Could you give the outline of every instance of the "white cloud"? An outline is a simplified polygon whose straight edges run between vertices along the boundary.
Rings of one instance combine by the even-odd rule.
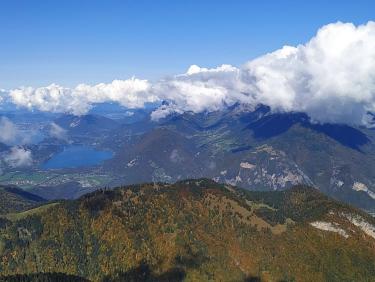
[[[375,110],[375,23],[371,22],[357,27],[352,24],[339,22],[322,27],[314,38],[304,45],[300,45],[296,47],[286,46],[279,50],[261,57],[246,64],[243,69],[244,77],[256,95],[258,102],[271,106],[274,110],[291,111],[299,111],[307,113],[311,118],[321,122],[333,122],[359,124],[364,124],[368,125],[367,112]]]
[[[170,155],[170,161],[174,163],[178,163],[183,161],[184,159],[182,155],[181,157],[177,149],[173,149]]]
[[[224,64],[216,68],[210,68],[212,69],[206,68],[202,68],[196,65],[191,65],[185,75],[181,75],[184,76],[189,76],[198,74],[202,75],[203,74],[209,74],[207,75],[214,73],[224,73],[237,72],[238,69],[237,68],[230,65]]]
[[[146,80],[142,80],[134,78],[126,80],[115,80],[108,84],[103,83],[92,86],[83,84],[79,85],[74,90],[82,96],[87,96],[88,103],[99,103],[111,101],[112,102],[117,102],[123,106],[130,108],[140,108],[144,107],[144,104],[148,102],[154,102],[159,99],[155,96],[154,96],[149,93],[150,83]]]
[[[15,142],[19,133],[18,134],[18,130],[16,127],[9,119],[5,117],[1,117],[0,120],[0,133],[1,131],[0,138],[0,142],[7,144],[11,144]]]
[[[57,112],[63,112],[72,113],[78,115],[84,114],[89,111],[93,104],[105,102],[109,101],[116,102],[126,107],[131,108],[143,107],[145,102],[154,102],[158,99],[147,92],[150,84],[145,80],[141,80],[134,78],[126,80],[115,80],[108,84],[101,83],[93,86],[82,84],[72,89],[63,87],[56,84],[52,84],[46,87],[35,88],[29,87],[24,87],[12,90],[9,94],[13,103],[17,105],[31,109],[37,109],[42,111]]]
[[[238,103],[254,106],[261,103],[270,106],[273,111],[286,111],[305,112],[315,121],[321,122],[344,123],[371,126],[371,120],[367,113],[375,111],[375,22],[369,22],[364,25],[356,26],[350,23],[340,22],[323,26],[312,39],[305,44],[296,46],[287,46],[246,63],[243,67],[239,68],[229,65],[223,65],[216,68],[202,68],[193,64],[185,74],[178,75],[158,81],[152,84],[148,81],[134,78],[126,80],[116,80],[108,84],[88,85],[82,84],[72,89],[66,88],[53,84],[49,86],[35,89],[31,88],[23,88],[12,90],[9,95],[15,104],[32,109],[57,112],[68,112],[76,114],[85,114],[95,103],[108,102],[117,102],[126,107],[133,108],[142,108],[144,103],[164,100],[169,101],[151,114],[153,119],[158,119],[174,112],[180,113],[186,111],[198,112],[219,110],[226,106]]]
[[[10,96],[14,104],[19,105],[17,106],[25,107],[31,110],[35,109],[43,111],[56,112],[70,112],[76,114],[87,112],[90,107],[85,98],[80,95],[69,88],[65,88],[56,84],[51,84],[51,85],[44,87],[37,88],[35,89],[31,87],[24,87],[10,91]]]
[[[170,103],[167,105],[163,105],[152,114],[152,119],[159,119],[169,113],[174,112],[180,113],[186,111],[198,112],[207,111],[216,111],[233,104],[248,99],[248,95],[241,91],[247,89],[241,80],[241,73],[238,68],[228,65],[223,65],[213,69],[201,68],[193,64],[185,74],[177,75],[171,78],[160,81],[153,85],[151,92],[162,100],[166,100]]]
[[[31,130],[26,132],[19,130],[15,124],[10,120],[6,117],[5,118],[4,116],[0,118],[0,142],[9,145],[18,145],[27,144],[32,142],[35,136],[36,132]]]
[[[212,69],[201,68],[195,65],[191,66],[186,74],[177,76],[167,81],[160,82],[154,87],[161,97],[172,101],[170,110],[165,107],[158,109],[156,118],[164,116],[159,113],[166,113],[175,109],[197,112],[218,110],[236,102],[252,105],[263,104],[270,106],[273,111],[293,112],[305,112],[314,120],[320,122],[342,123],[372,126],[367,112],[375,112],[375,23],[371,22],[357,27],[352,24],[338,22],[322,27],[315,36],[306,44],[295,47],[287,46],[258,58],[247,63],[240,69],[227,65]]]
[[[49,134],[51,137],[62,140],[66,141],[68,140],[67,131],[63,128],[56,124],[57,123],[52,122],[50,125]]]
[[[5,99],[8,95],[8,91],[7,91],[4,89],[0,89],[0,103],[4,101],[4,97]]]
[[[159,107],[151,113],[151,119],[156,121],[166,117],[174,113],[182,114],[184,111],[179,109],[179,108],[174,105],[162,105]]]
[[[4,157],[4,161],[9,165],[13,167],[19,167],[30,166],[32,163],[32,158],[31,151],[25,149],[21,147],[12,147],[9,153]]]

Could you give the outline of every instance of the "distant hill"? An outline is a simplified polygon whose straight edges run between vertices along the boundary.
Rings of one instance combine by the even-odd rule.
[[[49,272],[54,273],[59,272],[84,278],[94,281],[300,281],[372,281],[375,276],[375,220],[364,212],[332,200],[315,189],[304,186],[297,186],[285,191],[263,192],[251,192],[227,185],[221,185],[206,179],[180,181],[175,184],[150,184],[134,185],[113,190],[99,190],[73,201],[65,201],[47,206],[27,215],[6,221],[0,228],[0,272],[4,276]]]
[[[76,135],[89,135],[101,133],[112,130],[118,127],[120,125],[114,120],[103,116],[90,114],[88,115],[79,116],[69,115],[64,115],[55,120],[55,123],[67,130],[69,134]]]
[[[36,195],[30,193],[21,189],[14,187],[8,187],[0,186],[0,215],[3,214],[18,212],[24,211],[32,208],[45,202],[46,200]]]

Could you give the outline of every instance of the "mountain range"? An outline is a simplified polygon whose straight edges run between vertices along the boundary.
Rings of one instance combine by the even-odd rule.
[[[298,113],[279,114],[270,112],[269,108],[261,106],[255,109],[247,109],[237,105],[223,111],[210,113],[194,114],[187,113],[180,115],[171,116],[157,123],[140,122],[124,126],[102,144],[115,150],[114,158],[105,163],[104,170],[109,168],[111,172],[121,176],[121,184],[128,184],[152,181],[172,182],[188,178],[209,177],[220,183],[226,183],[252,190],[283,190],[298,184],[310,185],[335,198],[372,212],[375,212],[374,167],[375,161],[374,130],[338,124],[323,124],[313,123],[306,115]]]
[[[33,162],[27,167],[14,167],[0,160],[2,172],[0,180],[4,185],[14,185],[47,199],[73,199],[99,188],[147,182],[164,182],[173,183],[184,179],[206,177],[222,183],[238,186],[249,190],[264,191],[284,190],[299,184],[309,185],[336,199],[353,205],[371,213],[375,213],[375,131],[368,128],[338,124],[324,124],[316,123],[303,113],[279,113],[271,111],[269,107],[261,105],[254,108],[237,104],[222,110],[213,112],[173,114],[157,121],[149,119],[152,109],[142,110],[116,109],[115,113],[111,112],[113,107],[103,107],[87,115],[79,116],[60,114],[46,115],[42,113],[33,113],[32,126],[40,129],[38,142],[23,145],[32,154]],[[113,157],[90,165],[45,169],[43,165],[72,146],[82,146],[83,150],[111,152]],[[27,128],[31,127],[24,118],[13,113],[8,115],[19,127]],[[9,145],[2,144],[0,155],[5,155],[11,150]],[[59,134],[51,134],[51,128],[57,128]],[[76,152],[70,158],[79,158]]]

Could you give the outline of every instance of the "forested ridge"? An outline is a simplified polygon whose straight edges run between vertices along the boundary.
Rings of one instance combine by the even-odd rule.
[[[11,216],[3,215],[0,226],[0,272],[2,276],[1,281],[205,281],[373,281],[375,276],[375,240],[343,218],[343,214],[357,215],[374,225],[373,219],[360,211],[332,200],[311,187],[298,186],[286,191],[270,192],[250,192],[230,186],[222,185],[206,179],[180,181],[175,184],[151,184],[133,185],[112,190],[99,190],[75,200],[49,204],[35,211]],[[310,223],[316,221],[335,222],[348,232],[348,236],[315,228]]]

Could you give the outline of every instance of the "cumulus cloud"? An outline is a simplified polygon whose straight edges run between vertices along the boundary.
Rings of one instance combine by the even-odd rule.
[[[9,95],[13,103],[19,106],[43,111],[56,112],[65,112],[79,115],[87,113],[91,108],[93,104],[106,102],[108,101],[117,102],[122,105],[129,108],[138,108],[143,107],[146,102],[154,102],[158,99],[146,91],[150,88],[148,81],[134,78],[126,80],[115,80],[108,84],[101,83],[93,86],[81,84],[74,88],[67,88],[54,84],[44,87],[37,88],[27,87],[18,88],[10,91]]]
[[[286,46],[281,49],[249,62],[243,68],[244,79],[256,96],[257,101],[268,105],[275,110],[304,112],[317,121],[324,122],[362,124],[369,125],[367,113],[375,111],[375,21],[357,27],[352,24],[339,22],[322,27],[315,36],[308,43],[296,47]]]
[[[128,108],[143,108],[145,103],[150,103],[154,102],[158,100],[158,98],[149,92],[150,84],[147,80],[142,80],[134,78],[126,80],[114,80],[112,83],[108,84],[101,83],[94,86],[91,86],[83,84],[77,86],[75,90],[83,96],[87,96],[88,102],[91,103],[100,103],[110,101],[114,102],[118,102],[119,104]]]
[[[68,140],[67,131],[63,128],[61,127],[57,124],[53,122],[50,125],[49,131],[49,135],[54,138],[66,141]]]
[[[292,112],[306,112],[314,121],[321,122],[342,123],[372,126],[372,117],[368,114],[375,112],[375,22],[357,26],[350,23],[339,22],[323,26],[311,40],[298,46],[287,46],[246,63],[241,67],[223,65],[216,68],[203,68],[193,64],[185,74],[176,75],[153,83],[141,79],[116,80],[108,84],[89,85],[83,84],[71,89],[53,84],[43,88],[21,88],[10,91],[11,100],[16,104],[31,109],[35,108],[43,111],[66,112],[77,114],[85,114],[95,103],[108,102],[116,102],[128,108],[142,108],[146,102],[168,101],[150,115],[156,120],[174,112],[181,113],[185,111],[199,112],[220,110],[229,105],[236,103],[253,106],[264,104],[270,106],[273,111]]]
[[[237,102],[250,105],[264,104],[270,106],[273,111],[290,112],[305,112],[316,122],[342,123],[372,126],[372,117],[367,114],[375,111],[375,23],[371,22],[357,27],[352,24],[339,22],[324,26],[317,33],[315,37],[305,44],[296,47],[287,46],[248,62],[240,69],[227,65],[212,69],[202,68],[195,65],[191,66],[186,74],[177,76],[167,81],[159,82],[154,88],[162,98],[172,101],[169,107],[163,106],[152,116],[156,120],[171,112],[191,111],[195,112],[220,110],[227,105],[231,105]]]
[[[21,167],[30,166],[32,163],[32,156],[31,151],[25,149],[21,147],[16,146],[11,148],[10,152],[4,157],[4,161],[9,165],[12,167]]]
[[[193,64],[185,74],[175,76],[175,77],[160,81],[154,84],[151,90],[159,99],[169,101],[168,106],[164,104],[151,116],[154,120],[174,111],[178,113],[186,111],[198,112],[207,111],[215,111],[244,99],[247,95],[241,93],[241,89],[246,89],[241,80],[241,74],[238,68],[228,65],[223,65],[219,67],[211,69],[201,68]]]

